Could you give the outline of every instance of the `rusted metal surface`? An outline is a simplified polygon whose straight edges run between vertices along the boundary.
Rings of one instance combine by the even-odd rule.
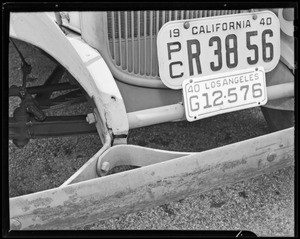
[[[203,152],[185,156],[159,163],[124,172],[69,185],[62,187],[10,199],[10,208],[11,228],[20,229],[71,229],[76,226],[99,220],[102,220],[158,205],[174,200],[182,198],[200,191],[205,191],[226,184],[235,182],[294,164],[294,127],[285,130]]]

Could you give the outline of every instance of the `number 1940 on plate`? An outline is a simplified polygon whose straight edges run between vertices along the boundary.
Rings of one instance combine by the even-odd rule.
[[[267,94],[265,78],[265,72],[263,67],[256,67],[247,69],[202,77],[184,80],[182,86],[185,110],[186,117],[188,121],[193,121],[219,114],[240,110],[263,105],[267,103]]]

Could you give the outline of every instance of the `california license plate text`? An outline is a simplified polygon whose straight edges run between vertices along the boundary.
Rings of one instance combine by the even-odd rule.
[[[216,74],[236,70],[244,69],[256,66],[263,66],[266,72],[273,69],[278,63],[280,56],[280,29],[277,17],[271,12],[259,12],[254,14],[248,13],[188,20],[166,24],[159,33],[158,38],[158,55],[160,76],[163,82],[169,87],[175,89],[180,89],[182,83],[185,79]]]

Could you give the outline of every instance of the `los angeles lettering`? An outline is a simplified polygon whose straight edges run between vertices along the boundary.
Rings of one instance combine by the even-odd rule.
[[[208,82],[205,83],[205,88],[208,89],[212,89],[214,88],[226,86],[235,84],[247,82],[251,82],[259,79],[259,75],[258,72],[247,75],[238,76],[234,77],[229,77],[221,79],[215,80]]]

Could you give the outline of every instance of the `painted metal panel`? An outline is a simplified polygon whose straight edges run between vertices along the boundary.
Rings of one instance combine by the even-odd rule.
[[[123,100],[115,81],[111,73],[104,60],[97,50],[94,49],[87,44],[79,37],[66,37],[60,29],[49,17],[46,13],[12,13],[10,23],[10,36],[27,42],[40,48],[49,54],[68,70],[71,75],[77,80],[89,96],[94,99],[98,111],[105,125],[112,130],[114,134],[128,134],[128,124],[126,115],[126,111]]]
[[[95,221],[107,219],[158,205],[174,200],[178,200],[189,195],[223,185],[259,175],[274,170],[294,164],[294,127],[285,130],[199,153],[185,156],[159,163],[124,172],[73,184],[63,187],[35,193],[10,199],[10,209],[11,229],[69,229]]]

